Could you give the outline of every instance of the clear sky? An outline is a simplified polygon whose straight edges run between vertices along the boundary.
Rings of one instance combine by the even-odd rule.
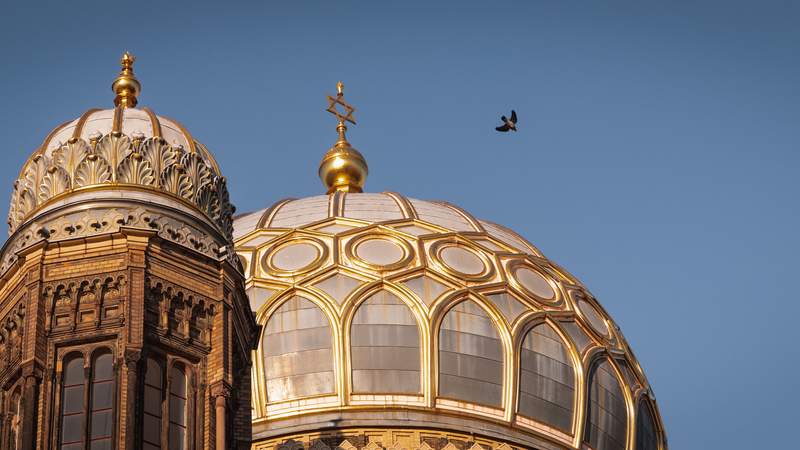
[[[484,218],[512,227],[585,282],[622,328],[652,382],[673,449],[790,448],[798,416],[798,300],[800,118],[800,3],[791,1],[630,1],[468,2],[184,2],[4,2],[0,11],[0,132],[2,143],[0,182],[8,195],[20,166],[52,128],[92,107],[111,107],[119,56],[126,48],[138,56],[136,72],[143,85],[141,104],[180,121],[216,154],[240,212],[262,208],[279,199],[322,193],[316,170],[320,157],[335,140],[335,123],[323,109],[339,78],[360,122],[349,133],[350,142],[364,153],[371,168],[368,191],[395,190],[416,198],[449,200]],[[498,117],[514,108],[520,116],[519,133],[497,134]]]

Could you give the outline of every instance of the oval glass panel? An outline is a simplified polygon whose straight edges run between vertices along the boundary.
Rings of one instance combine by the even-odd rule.
[[[450,246],[441,250],[440,257],[443,263],[453,270],[460,273],[471,276],[479,275],[485,272],[486,267],[482,259],[475,253],[463,247]]]
[[[319,249],[314,245],[307,243],[295,243],[279,249],[271,256],[271,263],[275,268],[286,271],[296,271],[308,267],[319,259],[320,255]]]
[[[602,335],[608,337],[609,335],[609,331],[604,318],[594,306],[584,300],[580,299],[576,304],[586,318],[592,328]]]
[[[514,271],[514,276],[518,283],[526,290],[537,297],[546,300],[554,300],[556,295],[552,286],[543,275],[529,267],[521,266]]]
[[[370,264],[378,266],[388,266],[399,262],[405,257],[405,253],[402,247],[395,242],[385,239],[374,238],[362,241],[356,246],[355,251],[357,257]]]

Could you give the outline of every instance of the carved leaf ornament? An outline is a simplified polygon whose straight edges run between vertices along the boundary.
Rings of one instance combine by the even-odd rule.
[[[232,216],[234,209],[230,202],[225,181],[200,154],[187,151],[178,145],[172,146],[160,137],[143,138],[136,136],[132,139],[123,133],[113,132],[103,136],[93,135],[89,142],[76,137],[58,146],[51,154],[43,153],[34,156],[28,163],[14,186],[8,220],[12,233],[40,207],[54,198],[77,189],[112,183],[141,186],[164,191],[193,204],[218,226],[229,239],[232,235]]]

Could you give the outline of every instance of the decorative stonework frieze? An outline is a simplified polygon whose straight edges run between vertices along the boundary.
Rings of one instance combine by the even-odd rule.
[[[210,345],[210,335],[212,327],[212,317],[215,312],[214,302],[198,294],[156,277],[148,277],[146,281],[145,304],[146,309],[145,324],[164,334],[183,340],[190,344]]]
[[[43,292],[48,308],[45,325],[49,333],[69,332],[81,328],[95,328],[107,323],[119,323],[123,318],[123,312],[122,303],[125,297],[126,278],[123,272],[66,280],[44,284]]]
[[[22,353],[22,338],[24,334],[24,328],[26,309],[26,296],[17,301],[16,305],[5,316],[0,319],[0,375],[8,369],[16,366],[21,359]]]
[[[94,208],[60,216],[49,221],[32,224],[20,233],[11,237],[0,262],[0,273],[4,272],[18,260],[18,252],[43,239],[53,242],[68,239],[94,236],[102,234],[117,232],[122,228],[133,228],[154,231],[162,238],[199,252],[215,259],[223,257],[229,260],[234,267],[239,267],[241,263],[234,252],[230,252],[208,233],[173,216],[150,208],[137,206],[129,208],[120,207],[108,208]]]

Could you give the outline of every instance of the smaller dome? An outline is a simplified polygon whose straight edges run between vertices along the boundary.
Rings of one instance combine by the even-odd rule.
[[[88,200],[133,199],[154,204],[170,203],[172,208],[196,217],[198,209],[203,219],[228,240],[232,234],[232,212],[225,180],[210,152],[176,121],[157,115],[148,108],[135,109],[141,86],[132,71],[133,57],[126,53],[121,62],[123,68],[112,87],[117,95],[114,109],[92,109],[53,130],[24,165],[14,186],[9,213],[9,234],[13,234],[25,224],[50,211]]]

